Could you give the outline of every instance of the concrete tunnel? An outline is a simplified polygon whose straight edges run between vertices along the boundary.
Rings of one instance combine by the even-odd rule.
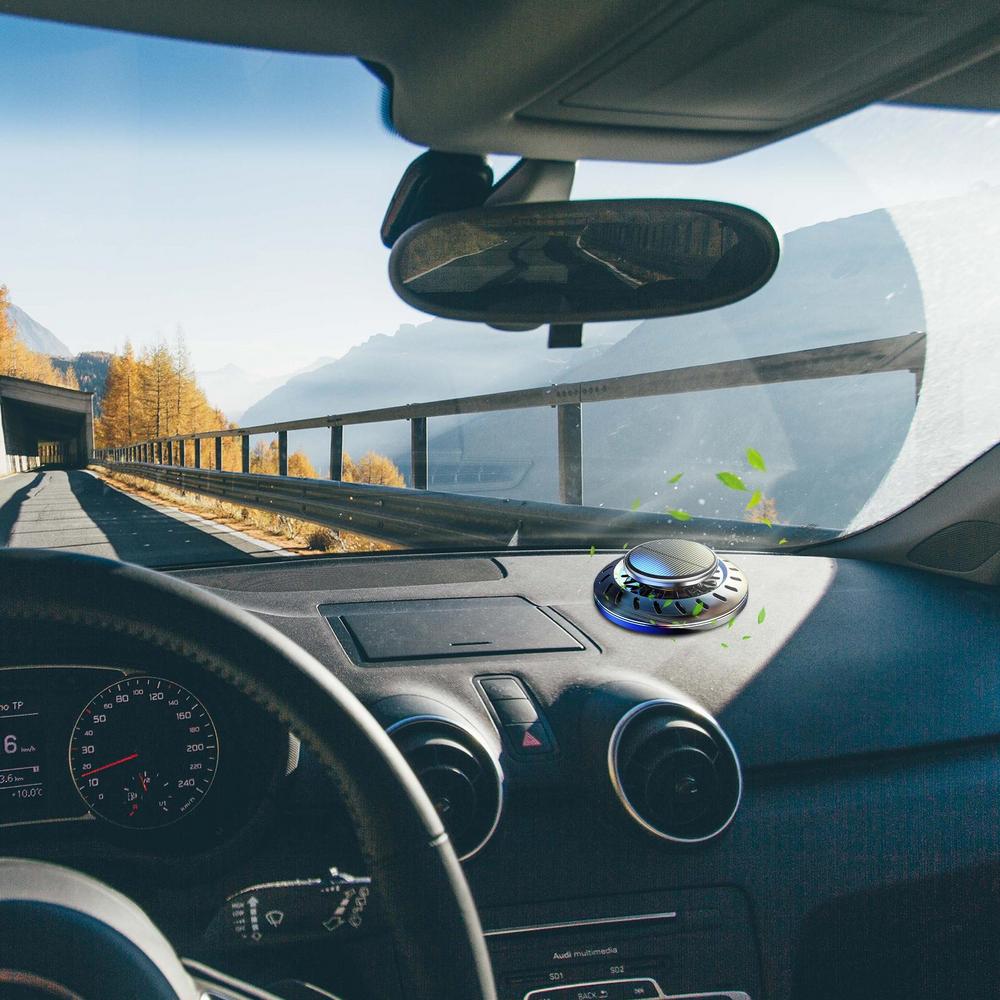
[[[0,475],[47,466],[84,467],[91,459],[94,443],[93,393],[0,375]]]

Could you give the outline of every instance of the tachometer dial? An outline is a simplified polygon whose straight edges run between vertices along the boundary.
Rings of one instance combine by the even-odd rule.
[[[71,772],[78,791],[90,809],[103,818],[126,827],[149,828],[171,824],[197,807],[210,789],[218,766],[219,744],[215,726],[206,708],[190,691],[169,680],[148,676],[130,676],[109,686],[96,695],[79,716],[71,738],[69,756]]]

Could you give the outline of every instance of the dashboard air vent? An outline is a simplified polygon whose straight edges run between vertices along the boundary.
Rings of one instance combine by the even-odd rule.
[[[745,606],[748,596],[748,585],[742,571],[701,543],[682,539],[662,539],[647,542],[633,548],[624,556],[605,566],[598,574],[594,583],[594,600],[602,614],[617,625],[637,631],[656,633],[712,629],[728,622]]]
[[[663,700],[651,700],[635,706],[617,723],[609,747],[609,770],[616,793],[629,814],[648,831],[664,839],[679,843],[698,843],[715,837],[729,825],[737,810],[742,790],[741,772],[735,750],[716,722],[710,716],[690,706]]]
[[[388,732],[414,771],[442,819],[458,855],[463,861],[478,852],[490,838],[499,821],[502,805],[503,774],[496,760],[480,739],[469,730],[441,717],[417,716],[403,719],[388,728]]]

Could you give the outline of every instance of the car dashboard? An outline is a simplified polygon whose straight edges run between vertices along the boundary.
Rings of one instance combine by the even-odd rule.
[[[593,579],[616,553],[509,551],[491,553],[409,554],[305,559],[175,571],[258,616],[306,648],[353,691],[392,735],[447,822],[481,913],[502,1000],[699,996],[767,998],[990,996],[1000,975],[994,940],[1000,925],[999,601],[995,590],[898,567],[796,554],[726,553],[748,582],[748,605],[723,628],[655,637],[617,627],[594,607]],[[356,998],[405,996],[388,953],[385,912],[334,789],[309,751],[247,699],[194,665],[182,674],[140,662],[115,669],[65,664],[0,671],[0,837],[3,853],[57,861],[93,874],[137,899],[182,954],[262,985],[295,977]],[[135,712],[155,738],[156,760],[133,758],[119,720]]]

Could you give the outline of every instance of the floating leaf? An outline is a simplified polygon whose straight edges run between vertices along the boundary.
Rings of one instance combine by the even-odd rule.
[[[722,484],[731,489],[739,491],[747,491],[747,488],[740,477],[732,472],[717,472],[717,478]]]
[[[788,544],[788,540],[785,538],[781,538],[778,543],[778,545],[783,545]]]
[[[760,471],[766,471],[766,465],[760,453],[754,449],[748,447],[746,454],[747,460],[751,467]]]
[[[773,522],[769,519],[762,516],[759,522],[763,524],[769,528],[773,527]]]
[[[692,616],[698,616],[704,611],[706,606],[699,600],[695,602],[695,604],[690,612]]]
[[[761,502],[762,498],[762,494],[761,491],[757,490],[752,495],[745,509],[750,510]]]
[[[729,647],[727,643],[723,642],[721,644],[722,649],[723,648],[728,649]]]
[[[592,545],[591,545],[589,551],[589,555],[593,557],[596,553],[596,546]]]
[[[727,627],[729,629],[733,628],[736,618],[735,620],[735,617],[729,620]]]
[[[668,479],[668,484],[675,484],[679,482],[683,475],[683,473],[677,473],[672,477]]]
[[[640,498],[636,498],[638,499],[633,500],[629,508],[633,511],[637,511],[641,505],[642,502]]]
[[[766,610],[762,607],[758,614],[757,619],[758,624],[762,624],[766,617]]]
[[[673,599],[668,599],[661,603],[661,607],[665,609],[670,607],[673,603]]]
[[[744,635],[740,638],[743,640],[748,640],[752,637],[749,634],[748,635]]]
[[[669,516],[679,521],[687,521],[691,519],[692,515],[680,509],[668,509],[667,512]]]

